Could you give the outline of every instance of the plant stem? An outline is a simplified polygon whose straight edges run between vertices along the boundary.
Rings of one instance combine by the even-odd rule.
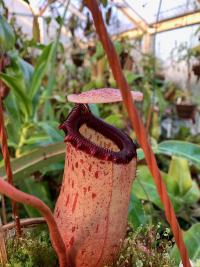
[[[120,65],[119,59],[116,52],[113,44],[109,36],[103,20],[102,14],[99,8],[98,1],[96,0],[85,0],[85,2],[91,12],[97,32],[99,36],[108,58],[109,63],[118,86],[120,89],[124,104],[126,106],[130,119],[133,129],[135,130],[136,136],[141,147],[143,149],[146,161],[153,177],[160,197],[165,209],[165,214],[168,221],[172,229],[173,234],[179,250],[184,267],[191,267],[190,263],[187,249],[184,242],[182,233],[178,222],[175,213],[172,203],[168,195],[166,187],[157,164],[156,159],[151,146],[149,142],[148,136],[143,122],[140,117],[137,109],[131,97],[130,88],[125,78]]]
[[[2,212],[1,211],[2,215],[2,220],[3,224],[7,224],[6,208],[5,198],[2,194],[1,198]]]
[[[5,126],[3,112],[3,105],[1,97],[0,100],[0,138],[1,146],[4,162],[5,169],[7,177],[8,182],[13,185],[13,175],[11,167],[9,151],[8,148],[6,131]],[[20,236],[21,232],[18,213],[17,207],[17,203],[14,201],[11,202],[12,206],[12,210],[14,219],[16,226],[16,230],[17,236]],[[3,65],[3,55],[1,55],[0,62],[0,71],[2,71],[4,66]],[[0,81],[0,90],[2,87],[2,81]]]
[[[60,267],[70,267],[69,265],[69,261],[67,255],[66,249],[58,228],[53,215],[49,207],[44,204],[41,200],[34,196],[25,193],[17,189],[8,183],[8,182],[4,181],[2,177],[0,177],[0,193],[4,194],[5,195],[15,201],[29,205],[39,210],[44,217],[48,225],[52,244],[58,256],[59,260]]]
[[[28,131],[28,127],[24,126],[22,129],[20,138],[18,146],[15,153],[16,158],[21,156],[21,150],[26,140],[26,138]]]

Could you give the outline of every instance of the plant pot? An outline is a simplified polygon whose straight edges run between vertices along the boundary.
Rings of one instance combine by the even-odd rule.
[[[194,74],[197,78],[197,81],[199,81],[200,77],[200,62],[197,64],[193,65],[192,70]]]
[[[16,234],[15,229],[15,224],[15,223],[13,222],[0,226],[0,266],[5,267],[8,259],[7,258],[7,251],[6,244],[8,240],[15,238]],[[21,219],[20,222],[21,228],[22,230],[22,234],[29,229],[31,229],[36,226],[39,225],[44,224],[46,223],[44,219],[42,218],[31,218],[27,219]]]
[[[84,54],[82,53],[76,53],[72,54],[72,60],[74,64],[78,67],[81,67],[83,65],[84,59]]]
[[[195,109],[196,111],[196,105],[194,104],[176,104],[176,110],[179,118],[184,119],[194,119]]]

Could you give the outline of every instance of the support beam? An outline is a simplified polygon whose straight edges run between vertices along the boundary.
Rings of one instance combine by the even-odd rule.
[[[152,24],[150,27],[154,30],[152,32],[154,35],[155,31],[157,32],[162,32],[179,28],[193,25],[198,24],[200,24],[200,11],[193,13],[189,13],[178,17],[161,21],[156,24]]]
[[[129,5],[126,0],[114,0],[115,4],[116,2],[116,7],[132,22],[133,22],[136,27],[137,25],[137,28],[143,31],[147,31],[148,29],[148,25],[142,17],[132,8]]]
[[[148,32],[149,34],[153,34],[171,30],[188,26],[197,25],[195,24],[200,24],[200,11],[197,11],[193,13],[190,13],[174,18],[160,21],[159,23],[156,23],[149,25]],[[142,31],[139,31],[138,33],[138,29],[133,29],[116,35],[116,37],[123,37],[134,38],[142,34]]]

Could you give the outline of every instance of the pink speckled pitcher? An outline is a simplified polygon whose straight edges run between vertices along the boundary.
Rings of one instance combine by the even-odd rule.
[[[97,118],[92,114],[87,106],[79,104],[72,110],[67,119],[60,127],[66,132],[66,156],[64,174],[60,195],[56,204],[54,215],[66,247],[71,259],[72,267],[102,267],[107,264],[111,264],[116,258],[119,252],[121,243],[126,233],[128,209],[132,182],[135,176],[136,166],[136,147],[130,138],[123,132]]]

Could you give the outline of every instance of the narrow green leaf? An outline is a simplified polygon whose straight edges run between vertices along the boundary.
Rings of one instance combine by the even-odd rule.
[[[23,75],[24,80],[25,80],[26,91],[27,93],[31,84],[31,81],[34,70],[34,67],[30,64],[24,60],[18,57],[18,63]]]
[[[18,185],[19,189],[24,192],[37,197],[45,203],[49,208],[53,208],[53,204],[50,198],[50,196],[47,185],[43,182],[40,181],[40,182],[35,181],[33,177],[30,178],[21,180],[19,184]],[[24,205],[25,208],[30,218],[31,217],[36,217],[41,216],[40,212],[37,210],[27,205]]]
[[[174,155],[184,158],[188,160],[195,165],[200,168],[200,145],[195,144],[188,142],[182,141],[178,141],[172,140],[170,141],[165,141],[159,144],[156,152],[157,153],[163,154],[171,156]]]
[[[65,145],[62,141],[62,143],[57,143],[49,145],[45,147],[41,147],[37,149],[34,151],[28,153],[20,158],[14,159],[11,162],[12,169],[13,171],[14,179],[23,179],[26,177],[30,177],[31,174],[38,170],[45,168],[54,163],[58,163],[59,162],[64,161],[66,147],[65,149]],[[2,163],[1,162],[0,169],[0,176],[4,178],[5,179],[6,177],[4,167]]]
[[[30,96],[30,98],[33,99],[36,95],[41,85],[42,80],[47,72],[48,68],[49,68],[51,59],[52,59],[54,48],[55,47],[54,43],[52,43],[50,44],[44,48],[44,49],[38,60],[32,77],[30,91],[29,90]]]
[[[33,145],[38,147],[39,146],[44,146],[48,144],[52,143],[52,141],[50,137],[49,136],[37,134],[38,135],[34,135],[34,136],[29,138],[25,140],[24,144]]]
[[[142,203],[140,199],[138,199],[132,192],[131,196],[131,200],[129,206],[129,212],[128,219],[130,223],[134,226],[134,230],[135,229],[138,227],[147,223],[147,217],[145,215]]]
[[[52,141],[56,142],[63,141],[64,137],[64,135],[62,131],[58,129],[58,125],[59,126],[57,122],[49,121],[45,121],[47,122],[40,122],[39,121],[38,126],[41,127],[52,140]]]
[[[100,113],[99,110],[98,105],[94,104],[89,104],[89,107],[91,111],[95,116],[100,117]]]
[[[5,17],[1,15],[0,16],[0,52],[4,52],[10,50],[14,47],[15,41],[15,36],[13,31],[11,27],[8,23]]]
[[[161,154],[169,156],[176,156],[181,157],[187,160],[198,167],[199,169],[200,167],[200,145],[199,145],[184,141],[171,140],[169,141],[164,141],[157,145],[152,147],[153,150],[155,154]],[[145,158],[145,157],[143,152],[142,149],[138,150],[138,160],[141,160]]]
[[[1,79],[11,88],[18,99],[20,106],[22,110],[27,119],[29,117],[32,111],[32,106],[30,100],[22,89],[21,90],[20,84],[18,79],[9,75],[1,73],[0,75],[0,79]]]
[[[106,122],[118,128],[122,128],[124,127],[124,123],[123,119],[122,114],[112,114],[110,115],[104,119]]]

